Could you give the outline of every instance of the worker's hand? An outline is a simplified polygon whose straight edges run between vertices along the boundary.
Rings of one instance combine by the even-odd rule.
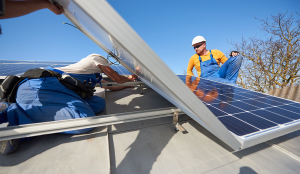
[[[59,15],[65,12],[64,11],[64,10],[62,6],[58,5],[54,5],[50,2],[48,0],[49,4],[48,9],[50,10],[57,15]]]
[[[135,68],[135,72],[137,75],[141,75],[143,72],[140,66],[139,65]]]
[[[131,75],[129,76],[128,77],[129,81],[133,81],[137,79],[139,77],[136,75]]]
[[[239,53],[238,51],[233,51],[230,53],[230,57],[234,57],[240,54]]]

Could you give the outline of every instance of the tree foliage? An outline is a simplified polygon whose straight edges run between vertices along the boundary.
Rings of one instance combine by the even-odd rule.
[[[275,88],[281,88],[285,86],[296,85],[300,84],[300,20],[295,20],[292,13],[289,17],[287,14],[280,13],[277,15],[272,15],[270,20],[268,19],[257,19],[261,21],[262,25],[261,30],[267,33],[267,39],[263,39],[255,37],[250,38],[247,40],[243,38],[241,42],[233,43],[235,49],[240,51],[244,57],[243,64],[240,70],[237,83],[242,87],[256,91],[265,92]],[[298,18],[300,14],[296,14]]]

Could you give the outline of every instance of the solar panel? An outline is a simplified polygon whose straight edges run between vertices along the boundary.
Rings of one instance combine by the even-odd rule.
[[[177,76],[184,82],[186,83],[186,77],[191,78],[192,81],[198,83],[196,88],[194,91],[210,110],[229,130],[239,136],[243,136],[277,126],[295,121],[300,119],[300,107],[299,103],[255,92],[236,87],[218,83],[210,80],[181,75]],[[48,66],[59,67],[66,66],[75,62],[61,62],[39,61],[22,61],[0,60],[0,75],[21,74],[25,72],[26,70],[34,68],[44,68]],[[131,74],[127,69],[119,65],[113,65],[110,67],[120,74],[125,75]],[[217,96],[209,95],[210,92],[217,93]]]
[[[56,62],[48,61],[24,61],[4,60],[0,60],[0,76],[17,75],[21,75],[26,71],[30,69],[39,68],[45,68],[49,66],[51,66],[55,68],[63,67],[77,62],[72,62],[54,61]],[[111,65],[110,67],[118,73],[118,74],[123,75],[130,75],[133,73],[131,73],[125,68],[120,65]]]
[[[197,89],[198,85],[195,80],[190,84],[186,85],[172,71],[138,35],[110,5],[105,1],[91,0],[87,1],[73,0],[55,0],[65,8],[65,16],[82,32],[92,40],[105,51],[121,63],[129,72],[137,74],[142,81],[168,100],[217,137],[234,149],[245,148],[271,139],[299,129],[299,123],[297,113],[293,111],[287,111],[284,106],[288,105],[295,108],[299,108],[298,104],[292,103],[268,96],[219,83],[216,84],[211,82],[201,83],[201,90],[190,92],[193,88]],[[271,116],[265,113],[269,113],[280,117],[270,120]],[[216,91],[210,91],[214,85]],[[205,101],[203,103],[199,98]]]
[[[49,66],[56,67],[61,67],[69,65],[76,62],[64,62],[40,61],[22,61],[4,60],[0,60],[0,76],[17,75],[21,75],[26,71],[30,69],[39,68],[45,68]]]
[[[122,75],[130,75],[133,73],[130,73],[127,69],[120,65],[111,65],[110,67],[119,74]]]
[[[239,87],[223,84],[206,79],[183,75],[178,76],[193,92],[210,110],[230,131],[239,136],[248,136],[251,134],[256,134],[260,132],[263,132],[268,129],[277,128],[282,128],[290,123],[300,121],[300,103],[283,99],[265,94],[247,90]]]

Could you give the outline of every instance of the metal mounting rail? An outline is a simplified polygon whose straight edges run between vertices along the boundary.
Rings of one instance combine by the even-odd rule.
[[[114,114],[97,116],[85,118],[74,119],[58,121],[47,122],[31,124],[14,126],[3,128],[0,129],[0,141],[3,140],[15,139],[20,138],[36,136],[56,133],[74,130],[88,128],[103,126],[124,123],[137,121],[150,119],[164,117],[173,115],[174,111],[178,111],[178,113],[184,113],[178,109],[174,107],[170,108],[158,109],[142,111],[134,112],[130,112],[119,114]]]
[[[107,82],[101,83],[102,87],[117,86],[125,86],[140,85],[144,83],[141,81],[136,81],[134,82],[128,82],[121,84],[116,83],[118,82]]]
[[[102,87],[118,86],[139,86],[140,92],[142,95],[143,93],[143,84],[145,84],[141,81],[137,81],[133,82],[128,82],[121,84],[119,84],[115,82],[107,82],[101,83]],[[97,84],[96,87],[98,87],[101,85]]]

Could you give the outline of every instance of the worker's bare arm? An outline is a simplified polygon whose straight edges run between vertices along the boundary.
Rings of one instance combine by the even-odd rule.
[[[107,66],[98,65],[98,66],[102,71],[103,72],[111,79],[116,82],[120,84],[127,82],[133,81],[138,78],[136,75],[131,75],[127,77],[120,75],[114,71],[111,67]]]
[[[4,19],[22,16],[33,12],[38,10],[47,8],[57,15],[61,14],[65,11],[64,10],[61,6],[57,5],[54,5],[47,0],[30,0],[20,1],[10,0],[6,0],[5,3],[5,12],[3,16],[0,16],[0,19]]]

